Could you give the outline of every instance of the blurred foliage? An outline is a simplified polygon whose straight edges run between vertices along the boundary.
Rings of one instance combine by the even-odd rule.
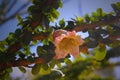
[[[107,68],[113,69],[116,65],[119,65],[119,63],[110,63],[109,60],[111,58],[120,56],[119,52],[120,48],[120,16],[120,2],[111,5],[114,10],[114,12],[106,13],[100,8],[97,9],[95,13],[93,11],[91,15],[85,14],[83,18],[79,16],[77,16],[68,21],[65,21],[64,18],[54,25],[52,26],[51,27],[50,22],[54,22],[54,20],[58,18],[60,14],[57,9],[61,7],[62,7],[62,1],[60,0],[31,0],[32,4],[28,9],[29,14],[26,18],[22,19],[18,14],[16,17],[18,20],[18,25],[22,26],[20,27],[14,32],[9,33],[9,35],[5,40],[1,41],[0,42],[0,80],[9,80],[10,74],[12,71],[12,67],[17,67],[19,68],[21,72],[26,73],[26,68],[23,67],[30,67],[31,69],[31,73],[35,76],[34,80],[87,80],[113,80],[116,78],[109,76],[103,77],[97,73],[98,71],[102,69]],[[59,60],[54,59],[55,51],[54,53],[55,48],[54,44],[51,42],[53,41],[52,36],[53,38],[52,34],[55,30],[59,29],[71,30],[75,30],[78,32],[84,32],[82,33],[88,32],[88,37],[84,38],[84,43],[80,48],[80,54],[84,55],[85,56],[80,56],[73,61],[70,60],[70,55],[63,59],[59,59]],[[32,53],[31,50],[31,46],[37,46],[36,51],[36,53]],[[4,9],[5,5],[1,4],[0,9]],[[0,11],[0,15],[3,15],[2,11],[1,13]],[[33,64],[32,67],[28,65]],[[64,62],[65,66],[62,65]],[[57,67],[56,71],[55,67]],[[41,44],[43,45],[38,45]]]
[[[111,66],[114,66],[108,63],[104,63],[107,65],[102,64],[102,62],[97,62],[96,64],[96,61],[91,58],[84,59],[81,57],[83,59],[80,59],[74,62],[73,63],[71,66],[65,66],[59,70],[63,71],[63,73],[62,73],[58,71],[54,71],[54,70],[49,74],[47,74],[43,76],[40,75],[35,78],[34,80],[70,80],[68,79],[73,80],[114,80],[115,78],[110,75],[104,78],[101,77],[97,72],[97,70],[101,70],[103,68],[107,68],[105,67],[109,66],[111,70],[113,67]]]

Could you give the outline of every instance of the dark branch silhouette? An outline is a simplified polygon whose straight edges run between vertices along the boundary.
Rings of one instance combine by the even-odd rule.
[[[18,0],[14,0],[12,1],[11,1],[10,5],[9,3],[7,7],[6,5],[5,13],[9,13],[15,5],[16,4]]]
[[[16,15],[22,15],[27,13],[27,10],[26,12],[22,12],[23,9],[27,7],[30,3],[30,1],[28,1],[22,5],[21,4],[20,8],[16,9],[18,10],[13,13],[13,14],[6,18],[7,14],[12,11],[13,8],[16,4],[18,0],[14,0],[9,6],[10,1],[8,4],[8,7],[7,5],[5,11],[6,9],[5,14],[5,15],[3,19],[0,19],[1,21],[0,20],[0,25],[1,25],[10,20],[14,18],[15,18]]]

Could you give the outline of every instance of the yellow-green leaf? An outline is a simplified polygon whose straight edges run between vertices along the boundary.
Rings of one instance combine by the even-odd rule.
[[[26,69],[23,67],[21,66],[17,68],[19,68],[19,69],[22,73],[26,73]]]
[[[57,67],[59,68],[63,67],[62,66],[60,62],[56,62]]]
[[[42,68],[41,68],[39,72],[40,75],[45,75],[50,74],[51,70],[49,67],[47,70],[46,70]]]
[[[67,58],[63,61],[69,66],[71,66],[72,65],[72,61],[69,59]]]
[[[95,50],[93,51],[95,55],[96,60],[100,61],[104,59],[106,55],[107,49],[106,51],[106,46],[105,45],[103,46],[97,46]]]
[[[33,75],[34,75],[38,74],[40,70],[41,64],[35,64],[33,68],[32,67],[32,71],[31,71]]]

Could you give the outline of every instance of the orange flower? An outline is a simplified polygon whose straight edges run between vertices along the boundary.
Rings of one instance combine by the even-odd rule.
[[[69,54],[73,55],[76,59],[77,56],[79,56],[79,46],[83,44],[83,41],[80,35],[77,35],[75,31],[71,31],[61,30],[62,29],[55,31],[53,34],[53,39],[54,41],[53,42],[56,47],[55,52],[56,54],[54,58],[57,59],[64,58]]]

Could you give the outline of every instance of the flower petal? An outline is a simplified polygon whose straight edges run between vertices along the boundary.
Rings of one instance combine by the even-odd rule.
[[[56,44],[60,44],[59,43],[65,36],[65,34],[61,34],[63,35],[56,37],[53,43],[56,45]]]
[[[79,45],[82,45],[83,43],[83,41],[80,35],[77,35],[77,38],[79,42]]]
[[[55,52],[56,54],[54,58],[56,59],[65,58],[68,54],[57,48],[56,48]]]
[[[70,54],[75,58],[79,56],[79,47],[75,47],[71,52]]]
[[[75,31],[69,31],[61,30],[62,29],[55,31],[53,35],[53,39],[54,41],[53,42],[56,47],[55,52],[56,54],[54,58],[57,59],[64,58],[69,54],[73,55],[76,59],[77,56],[79,56],[79,46],[83,44],[83,41],[80,35],[77,35]]]

